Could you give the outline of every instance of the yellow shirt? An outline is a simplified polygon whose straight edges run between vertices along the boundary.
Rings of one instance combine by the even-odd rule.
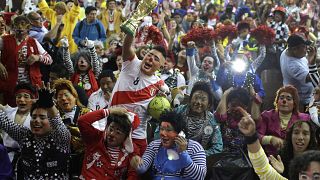
[[[64,14],[62,21],[64,25],[64,27],[61,33],[60,39],[61,38],[65,36],[66,36],[69,42],[69,49],[71,53],[73,53],[77,51],[77,46],[73,40],[72,35],[74,29],[76,24],[78,21],[78,19],[80,11],[80,6],[76,6],[74,5],[71,9]],[[53,27],[56,23],[57,22],[56,19],[57,16],[55,11],[49,7],[46,1],[45,0],[41,0],[38,4],[40,10],[43,14],[51,23],[51,27]],[[60,43],[57,45],[60,46]]]
[[[261,180],[286,180],[288,179],[282,176],[269,164],[268,159],[262,147],[260,147],[259,151],[255,153],[248,152],[250,160],[255,171]]]

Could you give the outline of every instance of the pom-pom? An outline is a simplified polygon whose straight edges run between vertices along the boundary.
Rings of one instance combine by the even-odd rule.
[[[222,25],[220,26],[216,29],[217,37],[222,40],[226,38],[227,37],[229,37],[231,39],[235,39],[237,36],[237,27],[234,25]]]
[[[257,40],[258,44],[265,45],[270,45],[274,43],[275,39],[275,31],[271,28],[265,25],[260,25],[255,29],[251,31],[250,35]]]
[[[153,44],[157,45],[161,45],[163,42],[164,41],[163,36],[161,32],[156,26],[152,25],[148,27],[148,33],[144,40],[144,41],[146,44],[150,41],[152,41]]]
[[[216,34],[213,29],[204,27],[198,27],[191,29],[186,35],[182,37],[181,41],[184,46],[186,46],[188,41],[194,41],[196,45],[196,46],[200,47],[207,46],[211,46],[216,36]]]

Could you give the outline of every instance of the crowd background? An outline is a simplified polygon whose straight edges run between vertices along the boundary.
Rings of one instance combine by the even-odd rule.
[[[88,179],[92,178],[129,179],[163,178],[184,179],[298,179],[320,173],[320,168],[310,170],[308,162],[316,162],[320,166],[320,159],[316,158],[320,145],[320,123],[318,115],[320,104],[320,93],[318,68],[320,61],[320,0],[158,0],[156,7],[148,10],[151,0],[8,0],[0,2],[0,128],[1,132],[0,159],[4,168],[0,165],[0,178],[35,179]],[[133,29],[124,28],[128,22],[135,22],[137,15],[139,24]]]

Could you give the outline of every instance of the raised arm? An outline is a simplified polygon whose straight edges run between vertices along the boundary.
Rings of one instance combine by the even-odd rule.
[[[190,77],[192,77],[196,75],[199,71],[199,68],[196,64],[195,55],[195,43],[193,41],[189,41],[191,42],[188,42],[188,48],[186,50],[187,62],[190,75]]]
[[[73,64],[71,60],[70,53],[68,48],[69,46],[68,39],[65,37],[60,40],[60,41],[62,45],[63,58],[63,62],[70,75],[74,74],[75,71],[74,70]]]
[[[98,79],[98,77],[102,70],[102,66],[99,66],[98,57],[95,49],[94,42],[95,41],[87,40],[87,47],[89,51],[91,62],[96,79]]]
[[[135,54],[134,50],[132,46],[134,38],[132,35],[128,34],[126,34],[124,40],[122,50],[122,55],[124,63],[126,61],[134,58]]]
[[[255,73],[256,71],[262,63],[265,58],[266,54],[266,49],[265,45],[260,45],[259,50],[259,54],[257,58],[253,61],[252,66]]]
[[[243,115],[243,116],[238,125],[239,126],[239,130],[245,135],[245,140],[247,144],[248,151],[250,160],[256,173],[257,173],[260,179],[276,179],[283,180],[287,179],[282,176],[269,164],[268,159],[259,141],[258,136],[256,132],[256,128],[255,123],[254,121],[246,111],[240,107],[238,109]]]
[[[2,110],[0,110],[0,129],[1,129],[7,133],[8,133],[10,137],[11,137],[15,140],[19,142],[21,142],[21,140],[29,134],[31,134],[31,132],[28,128],[21,125],[15,123],[7,117],[7,114]]]
[[[214,68],[216,71],[219,70],[221,62],[220,61],[219,57],[217,53],[217,49],[214,41],[211,48],[211,53],[216,63],[215,66],[215,68]]]

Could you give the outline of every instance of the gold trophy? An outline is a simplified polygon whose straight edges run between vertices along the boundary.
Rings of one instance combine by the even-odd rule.
[[[120,27],[123,32],[132,36],[134,36],[135,33],[137,28],[139,25],[141,20],[147,15],[157,6],[158,2],[158,0],[141,0],[138,6],[131,17],[124,22],[122,23]]]

